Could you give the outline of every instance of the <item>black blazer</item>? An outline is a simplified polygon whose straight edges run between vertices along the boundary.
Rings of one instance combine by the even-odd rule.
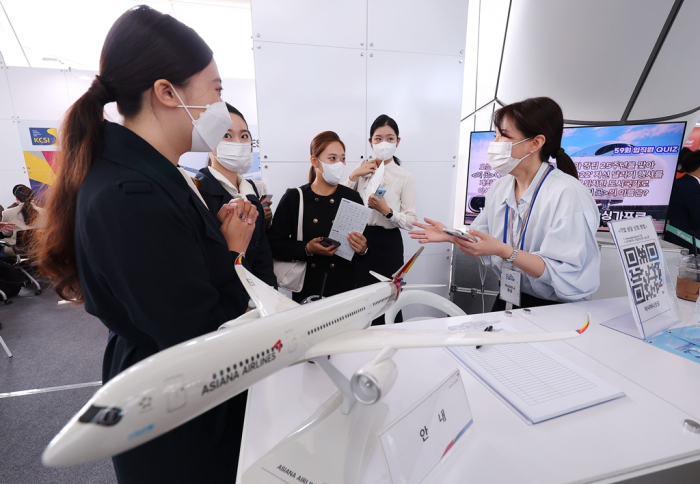
[[[233,269],[236,254],[229,251],[218,223],[189,187],[177,168],[144,140],[127,128],[105,121],[102,147],[79,191],[76,210],[75,254],[87,312],[99,318],[110,330],[103,363],[103,382],[108,381],[120,372],[159,351],[216,329],[223,323],[239,316],[246,310],[248,297]],[[143,445],[114,457],[115,468],[119,482],[233,482],[246,402],[237,397]]]
[[[271,249],[267,238],[263,208],[258,198],[248,194],[247,199],[256,206],[259,214],[253,236],[245,253],[244,264],[254,275],[270,286],[277,287],[277,281],[273,271],[273,261]],[[200,185],[199,191],[215,219],[222,206],[230,201],[233,197],[210,172],[209,168],[205,167],[198,172],[196,177]],[[246,180],[242,183],[251,183]]]
[[[327,237],[330,233],[334,219],[342,199],[346,198],[362,205],[363,201],[356,191],[340,184],[333,195],[327,196],[316,195],[311,188],[310,183],[301,187],[304,199],[303,234],[303,242],[296,241],[299,210],[299,194],[296,188],[288,189],[279,201],[272,224],[268,231],[268,236],[274,258],[281,261],[308,261],[303,288],[299,293],[293,293],[293,299],[298,302],[311,295],[320,295],[324,272],[327,278],[323,296],[327,297],[357,288],[356,282],[354,262],[363,256],[356,254],[350,262],[336,255],[329,257],[316,255],[307,256],[305,250],[306,244],[311,240],[318,237]]]
[[[674,181],[670,201],[667,219],[668,223],[681,230],[700,239],[700,183],[697,179],[687,174],[675,180]],[[688,248],[692,250],[692,245],[679,237],[667,231],[664,235],[664,239],[677,245]]]

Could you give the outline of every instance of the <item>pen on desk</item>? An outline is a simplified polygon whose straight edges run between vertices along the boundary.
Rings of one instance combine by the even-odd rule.
[[[484,332],[491,332],[493,328],[493,326],[489,325],[484,330]],[[476,349],[478,349],[483,345],[478,345],[477,344]]]

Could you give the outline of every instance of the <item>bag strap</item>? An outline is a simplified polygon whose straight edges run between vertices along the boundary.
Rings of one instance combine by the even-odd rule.
[[[260,199],[260,196],[257,188],[256,185],[253,180],[249,179],[246,179],[250,184],[252,187],[255,194],[258,199]]]
[[[297,241],[303,241],[303,235],[302,231],[303,223],[303,210],[304,212],[303,194],[301,188],[297,187],[299,194],[300,199],[299,204],[299,211],[297,231]]]

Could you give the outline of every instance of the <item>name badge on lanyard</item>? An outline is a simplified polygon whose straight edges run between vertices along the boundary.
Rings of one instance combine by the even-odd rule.
[[[516,269],[512,263],[503,263],[501,269],[500,292],[499,297],[507,303],[506,308],[508,310],[512,309],[512,305],[521,307],[521,282],[522,274]],[[510,232],[511,245],[514,247],[520,246],[519,250],[523,250],[525,234],[529,220],[536,198],[543,183],[546,178],[555,168],[550,167],[539,182],[536,188],[527,213],[523,220],[523,223],[518,240],[516,242],[513,232],[513,227],[515,216],[515,211],[506,206],[505,214],[503,238],[503,242],[507,244],[508,233]],[[509,212],[511,212],[510,221],[509,225]]]
[[[512,269],[512,264],[506,264],[511,267],[506,269],[505,264],[501,269],[500,292],[499,296],[503,300],[516,306],[520,306],[521,282],[521,273]]]

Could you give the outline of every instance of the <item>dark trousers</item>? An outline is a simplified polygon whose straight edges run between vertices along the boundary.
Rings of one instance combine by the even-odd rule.
[[[559,304],[563,304],[558,301],[553,301],[544,299],[521,292],[521,306],[513,306],[514,309],[519,308],[528,308],[552,305]],[[491,312],[495,312],[504,311],[506,308],[506,301],[504,301],[498,297],[497,297],[491,310]]]
[[[400,229],[386,229],[380,226],[368,226],[364,232],[369,249],[368,254],[362,258],[358,258],[356,265],[357,271],[357,287],[362,287],[379,282],[368,272],[371,270],[389,278],[404,265],[404,248]],[[373,320],[372,325],[381,325],[386,323],[383,315]],[[402,315],[399,311],[395,322],[403,322]]]

